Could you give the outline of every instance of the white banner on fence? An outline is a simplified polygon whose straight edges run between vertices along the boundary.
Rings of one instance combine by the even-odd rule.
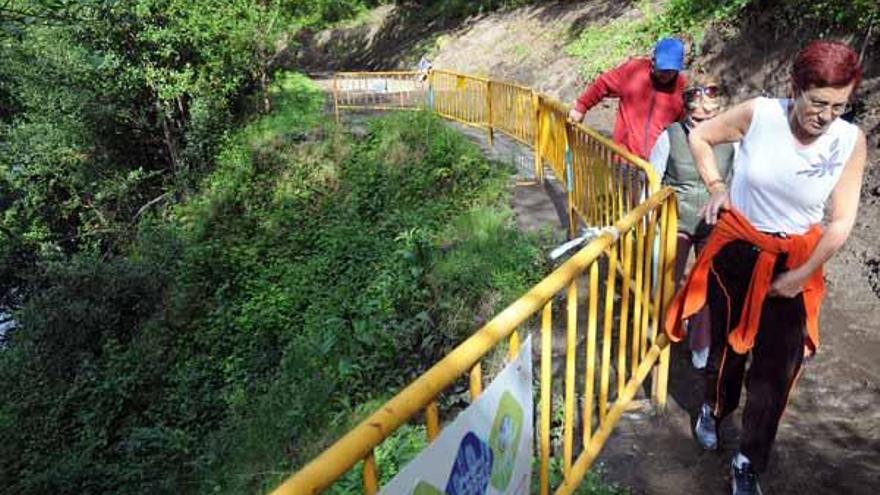
[[[381,490],[380,495],[495,495],[499,494],[526,495],[530,490],[533,435],[533,412],[531,339],[527,338],[516,359],[508,364],[478,399],[442,430],[439,436]]]

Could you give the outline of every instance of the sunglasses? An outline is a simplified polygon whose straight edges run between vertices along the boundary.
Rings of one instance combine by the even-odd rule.
[[[706,86],[698,86],[687,89],[684,93],[685,98],[690,100],[695,99],[700,95],[701,95],[707,98],[714,98],[719,96],[722,94],[722,90],[719,86],[715,85],[710,85]]]

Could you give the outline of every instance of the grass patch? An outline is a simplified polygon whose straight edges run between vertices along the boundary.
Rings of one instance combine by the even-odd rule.
[[[619,485],[605,480],[605,472],[601,465],[594,465],[586,474],[580,485],[573,491],[577,495],[630,495],[630,490]],[[561,457],[558,456],[550,459],[549,474],[549,484],[552,492],[556,487],[560,486],[563,480],[563,467]],[[533,471],[531,483],[531,493],[540,493],[540,459],[536,456],[533,460]]]
[[[426,430],[424,426],[403,425],[375,449],[376,466],[380,466],[380,487],[388,483],[413,459],[428,445],[426,438]],[[351,469],[336,483],[326,492],[333,495],[359,495],[363,493],[362,471],[364,462],[359,462]],[[382,404],[376,404],[377,408]]]
[[[580,71],[586,78],[592,78],[604,71],[617,65],[630,56],[649,56],[655,41],[666,36],[676,36],[693,41],[691,45],[692,55],[701,43],[705,34],[713,25],[743,23],[748,10],[752,15],[773,18],[773,23],[793,33],[806,33],[807,39],[828,36],[842,32],[847,34],[867,32],[880,18],[880,4],[874,0],[832,0],[817,2],[786,0],[776,3],[769,9],[752,0],[668,0],[658,7],[648,0],[642,0],[637,3],[638,16],[631,18],[620,18],[601,25],[592,25],[582,31],[578,38],[566,47],[566,52],[582,60]]]
[[[658,9],[649,1],[642,0],[637,5],[639,15],[633,18],[620,18],[601,25],[592,25],[582,31],[578,38],[566,47],[566,53],[582,60],[580,71],[586,78],[592,78],[600,73],[617,65],[630,56],[650,56],[653,44],[659,39],[666,36],[676,36],[694,41],[692,48],[699,45],[707,29],[712,23],[732,20],[749,4],[751,0],[670,0]]]
[[[211,435],[206,490],[232,493],[268,489],[279,480],[278,472],[290,472],[328,444],[344,423],[327,419],[349,417],[357,405],[395,392],[477,327],[480,321],[519,295],[541,276],[543,267],[535,241],[517,233],[506,205],[505,184],[511,170],[487,162],[475,146],[428,113],[392,114],[370,121],[366,137],[357,142],[333,133],[316,142],[301,141],[283,125],[284,119],[255,123],[245,131],[207,187],[207,195],[183,216],[194,221],[186,228],[200,257],[214,260],[197,274],[198,279],[215,279],[216,273],[234,274],[234,282],[225,286],[222,299],[208,317],[216,340],[233,333],[236,348],[226,350],[224,396],[229,412],[220,429]],[[397,449],[407,446],[416,433],[402,429],[402,440],[389,439],[389,466],[395,466]]]

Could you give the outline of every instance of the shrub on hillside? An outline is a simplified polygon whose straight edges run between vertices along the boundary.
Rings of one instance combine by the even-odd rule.
[[[318,119],[323,95],[300,75],[287,77],[275,102],[276,112],[249,125],[226,141],[217,157],[218,167],[186,203],[142,218],[136,243],[122,256],[107,260],[85,254],[41,266],[40,296],[30,298],[8,350],[0,353],[0,377],[8,384],[0,393],[0,460],[0,482],[18,492],[250,492],[263,490],[325,445],[355,407],[399,388],[500,306],[526,289],[541,268],[535,246],[515,232],[502,200],[509,171],[486,162],[477,148],[429,113],[406,113],[373,120],[364,139],[355,141]]]

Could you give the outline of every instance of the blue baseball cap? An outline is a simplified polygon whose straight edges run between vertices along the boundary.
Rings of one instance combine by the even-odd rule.
[[[683,70],[684,62],[684,44],[678,39],[669,37],[662,39],[656,43],[654,50],[654,65],[657,70],[672,70],[679,71]]]

